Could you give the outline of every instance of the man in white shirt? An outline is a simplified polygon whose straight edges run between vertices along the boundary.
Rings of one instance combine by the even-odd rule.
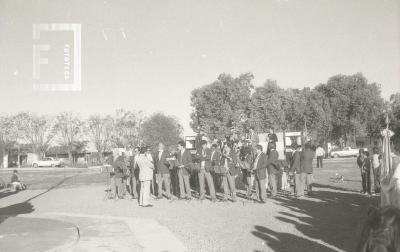
[[[325,150],[321,147],[323,146],[319,145],[316,150],[317,164],[317,168],[323,168],[323,159],[325,155]]]

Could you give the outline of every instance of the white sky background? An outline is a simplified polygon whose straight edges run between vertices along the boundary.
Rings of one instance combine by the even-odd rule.
[[[369,81],[381,83],[384,97],[388,98],[392,93],[400,92],[400,5],[398,0],[280,0],[239,1],[235,0],[215,1],[172,0],[162,1],[115,1],[0,0],[0,113],[12,113],[22,111],[53,114],[63,111],[75,111],[85,116],[92,113],[106,114],[112,113],[118,108],[145,110],[147,114],[160,111],[177,116],[185,129],[185,134],[190,134],[190,92],[195,88],[213,82],[220,73],[225,72],[237,77],[240,73],[251,72],[255,75],[254,85],[262,85],[267,78],[276,79],[279,85],[285,88],[300,88],[326,82],[329,77],[336,74],[351,74],[362,72]],[[34,91],[32,85],[32,27],[33,23],[82,23],[82,90],[78,92],[44,92]]]

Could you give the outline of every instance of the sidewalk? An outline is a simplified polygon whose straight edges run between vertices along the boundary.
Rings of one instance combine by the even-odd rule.
[[[142,210],[132,201],[128,200],[114,201],[104,200],[104,186],[93,186],[69,189],[41,190],[28,190],[6,196],[0,200],[0,251],[48,251],[69,251],[73,252],[90,251],[188,251],[182,242],[166,227],[162,225],[155,219],[143,216],[138,216],[135,209]],[[75,230],[75,237],[79,234],[79,239],[70,238],[66,241],[62,238],[74,236],[62,234],[64,230]],[[18,243],[23,236],[24,243]],[[55,223],[51,225],[46,223]]]
[[[155,220],[143,218],[129,218],[108,216],[62,213],[49,213],[45,214],[31,214],[19,215],[19,217],[0,217],[4,221],[0,226],[0,251],[68,251],[73,252],[94,251],[98,252],[107,251],[115,251],[122,252],[135,251],[139,252],[144,251],[186,251],[186,249],[180,241],[166,228],[162,226]]]
[[[18,217],[8,217],[2,216],[0,219],[0,251],[60,251],[67,249],[75,245],[79,240],[79,233],[77,227],[71,223],[59,220],[42,218]]]

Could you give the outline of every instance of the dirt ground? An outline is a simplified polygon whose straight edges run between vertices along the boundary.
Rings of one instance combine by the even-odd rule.
[[[181,201],[153,200],[153,208],[140,208],[135,200],[130,199],[116,200],[106,200],[104,196],[107,182],[107,175],[96,172],[67,172],[62,170],[49,172],[21,172],[20,176],[29,186],[29,190],[17,193],[0,193],[0,215],[14,215],[33,213],[43,214],[50,213],[70,213],[124,217],[151,218],[168,228],[186,247],[190,251],[316,251],[354,251],[360,221],[364,218],[369,207],[378,205],[378,197],[368,197],[360,194],[361,183],[358,170],[355,165],[355,159],[340,159],[325,162],[325,168],[315,170],[314,176],[315,182],[313,196],[300,200],[282,192],[278,198],[268,200],[266,204],[251,203],[242,198],[237,203],[201,201],[195,199],[191,201]],[[343,181],[335,181],[336,174],[343,175]],[[0,172],[1,178],[8,179],[9,173]]]

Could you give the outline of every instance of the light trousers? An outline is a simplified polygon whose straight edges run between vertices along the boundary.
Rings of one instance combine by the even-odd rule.
[[[183,198],[188,197],[186,198],[191,198],[190,180],[189,175],[184,175],[182,169],[179,169],[178,172],[179,185],[180,193],[180,197]]]
[[[204,169],[201,169],[199,173],[198,173],[200,189],[200,198],[204,198],[205,196],[205,180],[207,183],[207,185],[209,189],[210,197],[215,200],[216,196],[213,178],[210,172],[208,172]]]
[[[139,205],[141,206],[145,206],[150,204],[150,192],[151,180],[148,180],[144,181],[140,181],[141,186],[140,191]]]
[[[224,198],[227,198],[229,193],[230,194],[231,194],[233,200],[237,199],[236,198],[236,192],[235,181],[235,177],[231,175],[229,173],[225,175],[224,175],[222,179],[224,194]]]
[[[301,197],[304,196],[304,183],[301,177],[301,174],[300,173],[296,173],[295,176],[295,192],[297,197]]]
[[[278,187],[277,181],[278,183],[276,174],[271,173],[270,175],[269,173],[269,180],[272,192],[271,190],[271,192],[272,196],[276,196],[277,194],[277,185]]]

